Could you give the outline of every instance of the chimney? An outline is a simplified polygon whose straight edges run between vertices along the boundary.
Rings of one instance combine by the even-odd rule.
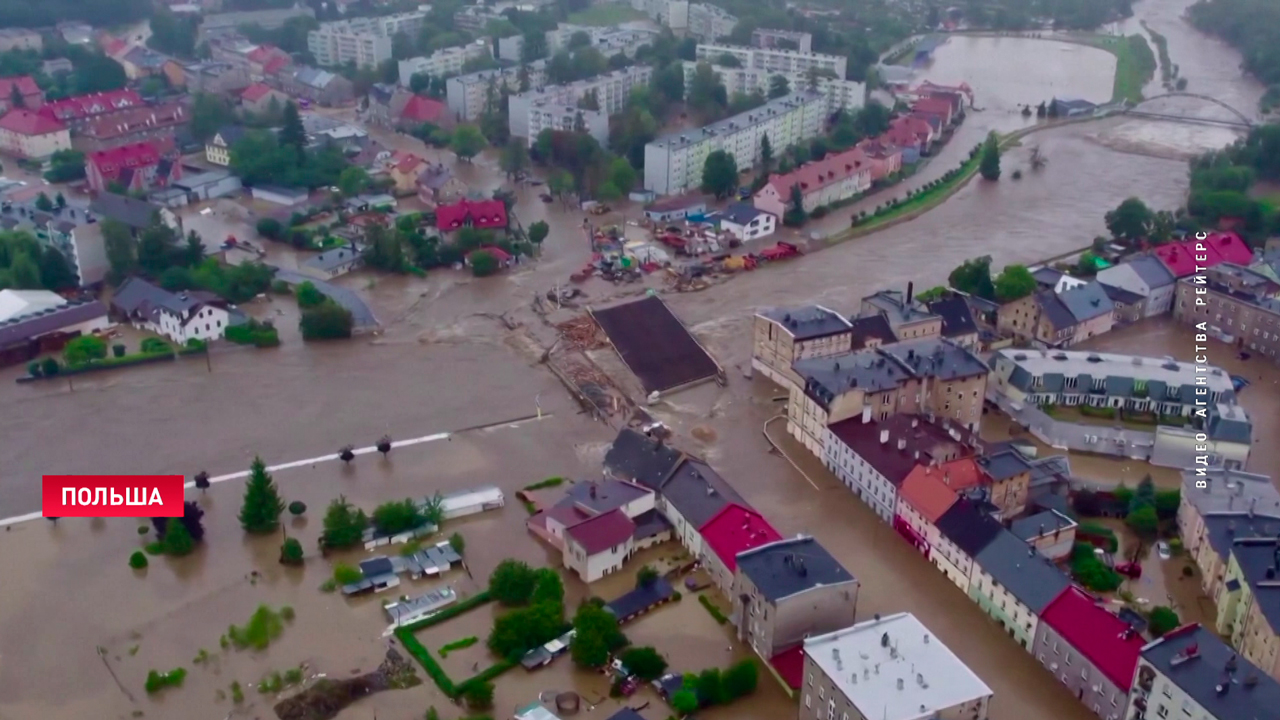
[[[905,450],[906,442],[905,438],[899,438],[897,442],[897,446],[898,450]]]
[[[885,429],[881,430],[880,437],[880,444],[887,444],[889,440],[889,430]]]
[[[589,490],[589,494],[592,499],[597,499],[597,487],[595,483],[591,483]]]
[[[908,282],[906,296],[905,301],[905,305],[908,309],[910,307],[913,296],[913,282]]]

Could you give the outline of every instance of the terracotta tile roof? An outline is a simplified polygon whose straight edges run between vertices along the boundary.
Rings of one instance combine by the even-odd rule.
[[[401,119],[419,123],[436,122],[446,113],[446,105],[438,101],[415,94],[406,104],[401,112]]]
[[[1154,254],[1176,277],[1181,278],[1195,273],[1197,265],[1201,267],[1212,267],[1225,262],[1246,266],[1252,262],[1253,254],[1244,241],[1234,233],[1211,233],[1206,240],[1200,241],[1193,239],[1162,245],[1154,249]],[[1197,261],[1197,255],[1206,259]]]
[[[161,161],[162,156],[158,148],[150,142],[141,142],[89,154],[87,161],[94,166],[102,177],[110,181],[120,178],[122,174],[134,172],[138,169],[157,164]]]
[[[280,71],[288,66],[291,62],[289,57],[277,55],[269,60],[263,66],[263,74],[271,76],[275,75]]]
[[[971,452],[962,442],[956,440],[939,424],[920,416],[900,414],[877,421],[863,422],[859,416],[830,425],[832,434],[896,487],[901,485],[918,464],[951,462],[951,458]]]
[[[393,157],[395,161],[394,168],[398,171],[404,174],[409,174],[428,161],[414,154],[397,151]]]
[[[1123,691],[1130,690],[1139,655],[1146,641],[1124,621],[1101,606],[1092,596],[1073,586],[1064,591],[1044,610],[1041,619],[1051,627],[1082,655],[1090,661],[1113,683]]]
[[[944,99],[929,97],[920,99],[914,102],[911,107],[912,111],[938,114],[949,118],[953,109],[951,103]]]
[[[716,554],[731,572],[737,568],[737,557],[739,553],[782,539],[781,535],[757,512],[736,504],[729,504],[698,530],[704,541]]]
[[[589,518],[565,529],[567,536],[583,548],[587,555],[593,555],[625,543],[631,538],[636,528],[634,523],[620,508]]]
[[[10,111],[0,118],[0,128],[22,135],[43,135],[66,130],[65,126],[60,122],[24,108],[18,108]]]
[[[904,480],[900,490],[900,497],[929,522],[935,524],[958,499],[956,491],[946,485],[942,478],[941,468],[918,465]]]
[[[0,98],[7,102],[11,96],[15,84],[23,95],[31,95],[39,93],[40,90],[35,81],[31,76],[27,75],[0,78]]]
[[[266,61],[283,53],[280,49],[268,44],[264,44],[257,47],[247,54],[247,58],[252,62],[262,64]]]
[[[47,117],[63,120],[90,117],[131,107],[141,106],[145,104],[140,95],[131,89],[121,89],[72,97],[47,103],[40,108],[39,112]]]
[[[82,131],[83,135],[101,140],[108,140],[155,128],[162,128],[180,125],[190,121],[186,108],[180,102],[164,105],[139,107],[120,111],[94,120]]]
[[[271,92],[272,88],[262,83],[253,83],[241,93],[241,98],[246,101],[255,102],[263,98]]]
[[[476,228],[505,228],[507,224],[507,215],[505,206],[501,200],[471,201],[464,199],[455,204],[439,206],[436,210],[438,228],[443,231],[457,230],[465,225],[468,219]]]
[[[772,175],[768,182],[782,198],[789,199],[792,186],[799,184],[803,193],[807,194],[837,182],[840,182],[864,170],[869,170],[867,154],[856,147],[845,152],[829,155],[821,160],[809,163],[785,175]]]

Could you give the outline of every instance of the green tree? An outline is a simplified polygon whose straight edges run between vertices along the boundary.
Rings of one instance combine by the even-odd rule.
[[[44,288],[55,291],[63,291],[73,289],[78,285],[78,278],[63,255],[51,245],[44,250],[40,257],[39,268],[40,283]]]
[[[323,529],[320,539],[321,546],[330,549],[340,549],[356,546],[362,541],[364,531],[369,525],[368,519],[362,510],[356,508],[341,495],[336,499],[330,502],[323,520]]]
[[[81,335],[69,341],[63,349],[64,357],[68,366],[75,366],[85,364],[92,360],[105,358],[107,354],[107,344],[105,340],[93,335]]]
[[[784,223],[789,226],[794,227],[798,227],[804,224],[807,219],[807,213],[804,206],[804,201],[803,192],[799,184],[797,183],[791,186],[789,204],[788,210],[784,213]]]
[[[1158,517],[1162,520],[1166,520],[1173,519],[1176,515],[1180,505],[1181,495],[1180,490],[1176,489],[1157,491],[1154,497],[1154,505],[1156,509]]]
[[[1149,617],[1149,630],[1154,637],[1159,638],[1180,626],[1181,621],[1177,613],[1172,609],[1166,606],[1157,606],[1151,609]]]
[[[749,658],[732,665],[723,675],[723,687],[728,700],[740,698],[753,693],[757,687],[759,671],[755,662]]]
[[[1027,268],[1022,265],[1008,265],[994,281],[994,290],[996,299],[1003,303],[1019,299],[1033,293],[1037,286],[1036,281]]]
[[[354,325],[354,320],[351,311],[332,301],[327,301],[317,306],[304,310],[301,315],[299,326],[304,341],[336,339],[343,339],[351,336]]]
[[[1139,482],[1134,492],[1134,494],[1129,504],[1129,510],[1132,511],[1144,507],[1155,507],[1156,493],[1153,479],[1150,474],[1146,474]]]
[[[1116,209],[1106,213],[1105,218],[1106,225],[1113,237],[1131,242],[1136,242],[1146,237],[1154,217],[1152,212],[1145,203],[1135,197],[1131,197],[1124,200]]]
[[[615,187],[620,195],[625,195],[631,192],[638,180],[636,171],[625,158],[615,158],[609,165],[608,181]]]
[[[267,472],[265,464],[260,457],[255,457],[251,465],[250,475],[246,485],[242,506],[239,517],[243,529],[247,532],[258,534],[273,532],[279,527],[279,518],[285,507],[271,475]]]
[[[648,565],[643,565],[636,574],[637,587],[646,587],[656,582],[659,577],[658,572]]]
[[[616,618],[601,606],[595,603],[587,602],[579,606],[574,618],[573,625],[576,632],[571,645],[571,654],[575,663],[581,667],[596,668],[603,666],[608,660],[609,654],[625,646],[627,641],[619,627]]]
[[[548,176],[547,185],[549,191],[551,195],[560,199],[562,203],[567,202],[567,198],[575,192],[575,182],[573,176],[565,170],[555,170]]]
[[[696,711],[699,706],[698,698],[692,690],[686,689],[681,689],[672,695],[671,700],[672,707],[682,716],[688,715]]]
[[[759,177],[766,179],[769,177],[773,164],[773,149],[767,133],[762,135],[760,148],[761,154],[761,168]]]
[[[475,125],[465,124],[456,128],[450,142],[451,149],[457,154],[459,158],[469,162],[485,147],[487,141],[479,129]]]
[[[528,148],[524,139],[515,137],[511,137],[503,148],[500,157],[500,166],[509,178],[519,178],[528,166],[529,162]]]
[[[472,709],[477,709],[481,710],[493,707],[494,690],[494,686],[492,682],[485,681],[466,683],[463,694],[463,698],[467,706]]]
[[[622,663],[629,671],[644,681],[651,681],[661,677],[668,667],[668,663],[652,646],[628,648],[621,656]]]
[[[709,668],[704,670],[697,676],[696,691],[700,702],[705,705],[715,705],[723,703],[728,699],[725,692],[724,679],[719,668]]]
[[[687,103],[690,110],[704,123],[710,123],[723,117],[728,107],[728,97],[726,88],[709,64],[703,62],[698,64],[688,86]]]
[[[15,289],[42,289],[42,283],[38,264],[25,252],[19,252],[13,256],[8,269],[8,285]]]
[[[493,598],[504,605],[511,606],[523,605],[529,602],[537,584],[538,578],[535,571],[523,562],[509,559],[500,562],[490,575],[488,589]]]
[[[993,132],[988,137],[982,147],[979,165],[979,171],[982,177],[989,181],[997,181],[1001,174],[1000,160],[1001,154],[997,135]]]
[[[706,158],[702,172],[701,185],[702,191],[713,194],[718,200],[730,196],[737,188],[738,171],[734,157],[724,150],[714,150]]]
[[[370,180],[367,172],[362,168],[358,166],[350,166],[343,170],[339,176],[337,185],[344,196],[350,198],[358,195],[364,191],[368,185]]]
[[[190,114],[190,130],[193,138],[200,142],[205,142],[214,137],[221,128],[231,123],[234,119],[234,114],[226,101],[219,96],[207,93],[198,93],[193,98]]]
[[[60,373],[61,367],[57,360],[52,357],[46,357],[41,362],[40,367],[42,375],[46,377],[56,376]]]
[[[35,204],[37,209],[43,212],[50,212],[54,210],[54,203],[45,192],[40,192],[36,199]]]
[[[472,252],[468,255],[468,259],[472,272],[475,277],[486,277],[495,274],[499,269],[499,262],[496,256],[488,250],[484,249],[480,249]]]
[[[985,256],[966,261],[952,271],[948,278],[948,282],[951,287],[974,296],[989,300],[995,300],[995,290],[990,270],[991,260],[990,256]]]
[[[781,75],[773,75],[770,79],[769,84],[768,97],[771,99],[781,98],[791,93],[789,82],[785,76]]]
[[[1130,512],[1125,519],[1125,524],[1141,537],[1149,539],[1154,538],[1158,531],[1158,518],[1155,507],[1151,505],[1145,505]]]
[[[290,537],[284,540],[281,546],[279,563],[289,565],[298,565],[303,563],[304,559],[304,552],[301,543],[295,538]]]
[[[315,285],[310,281],[305,281],[298,285],[295,291],[295,298],[299,307],[303,309],[307,309],[316,307],[328,301],[327,297],[317,289]]]
[[[257,233],[262,237],[272,240],[277,240],[281,239],[284,228],[280,221],[273,218],[262,218],[257,222],[256,227]]]
[[[297,158],[301,160],[307,147],[307,138],[305,128],[302,122],[297,105],[291,101],[285,104],[282,125],[278,135],[278,141],[280,146],[288,146],[294,148]]]
[[[161,543],[165,554],[170,556],[179,557],[190,554],[195,548],[196,543],[185,523],[181,522],[168,522]]]
[[[465,553],[465,539],[459,532],[455,532],[449,537],[448,541],[451,547],[459,556],[463,556]]]
[[[540,246],[549,234],[549,225],[544,221],[536,221],[529,226],[528,231],[529,241],[535,245]]]
[[[409,498],[402,501],[390,501],[377,506],[372,515],[372,521],[375,528],[381,533],[391,535],[416,529],[426,524],[426,519],[419,510],[416,504]]]

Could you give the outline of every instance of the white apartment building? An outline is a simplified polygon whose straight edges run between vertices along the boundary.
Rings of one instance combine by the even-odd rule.
[[[466,45],[440,49],[427,56],[421,56],[400,61],[398,66],[399,70],[399,85],[409,87],[412,76],[416,74],[424,74],[434,77],[441,77],[461,74],[466,63],[470,60],[491,57],[491,45],[482,38]]]
[[[585,33],[590,39],[590,45],[598,50],[607,58],[621,53],[631,58],[641,45],[652,44],[658,33],[652,30],[615,27],[604,27],[582,26],[562,23],[554,30],[548,31],[545,35],[549,55],[567,48],[573,36],[580,32]]]
[[[590,135],[603,146],[607,144],[609,131],[609,115],[602,111],[594,111],[579,108],[575,105],[564,104],[545,99],[536,101],[528,105],[527,110],[523,115],[527,123],[528,143],[531,147],[538,135],[544,130],[568,132],[582,131]]]
[[[491,83],[515,91],[520,87],[520,66],[495,70],[485,70],[449,78],[446,84],[446,103],[451,112],[464,121],[474,120],[483,112],[487,90]],[[539,60],[523,66],[528,75],[530,88],[541,87],[545,82],[545,61]]]
[[[413,36],[418,33],[426,17],[425,12],[410,12],[378,17],[365,17],[322,23],[319,28],[308,33],[308,49],[320,66],[338,66],[353,62],[358,68],[375,68],[381,63],[391,59],[392,37],[398,33],[403,33]]]
[[[533,117],[557,106],[576,108],[579,101],[594,93],[600,112],[584,111],[589,113],[602,115],[604,124],[604,143],[608,133],[608,117],[622,111],[633,88],[647,86],[653,73],[652,67],[638,65],[566,84],[548,86],[511,96],[509,100],[509,131],[515,137],[527,137],[532,144],[540,130],[551,126],[536,122]]]
[[[725,54],[736,58],[743,68],[765,73],[769,75],[780,74],[788,77],[793,74],[803,77],[807,76],[810,69],[814,68],[821,72],[832,74],[839,79],[846,78],[846,65],[847,59],[843,56],[808,52],[776,48],[765,48],[713,43],[699,43],[696,50],[696,60],[714,63]]]
[[[647,144],[645,150],[645,188],[661,195],[679,194],[700,184],[706,158],[712,151],[723,150],[733,156],[739,171],[754,167],[759,161],[761,138],[767,135],[773,148],[781,148],[820,135],[826,115],[826,98],[815,93],[799,92],[775,99],[758,108],[697,129],[665,136]]]
[[[648,15],[657,22],[674,30],[682,30],[688,28],[689,14],[689,4],[687,0],[631,0],[631,7]]]
[[[687,28],[688,34],[701,40],[714,42],[718,38],[731,34],[738,22],[738,18],[717,6],[703,3],[696,3],[688,5],[688,23]]]
[[[767,94],[773,77],[779,75],[788,80],[788,87],[793,90],[804,90],[810,87],[810,78],[807,72],[772,72],[744,67],[739,68],[715,64],[713,56],[708,61],[712,70],[724,85],[729,96],[739,93],[748,95],[758,91]],[[866,103],[867,91],[865,83],[824,76],[813,78],[815,91],[826,99],[828,112],[832,113],[839,109],[854,111],[861,109]],[[691,86],[699,62],[683,61],[686,89]]]
[[[812,51],[812,35],[806,32],[759,28],[752,32],[752,44],[757,47],[764,48],[777,48],[789,43],[796,45],[794,49],[807,53]]]
[[[1144,646],[1137,665],[1125,720],[1164,720],[1168,718],[1189,718],[1193,720],[1240,720],[1244,718],[1273,716],[1280,705],[1280,683],[1252,663],[1240,656],[1207,628],[1194,624],[1181,627]]]

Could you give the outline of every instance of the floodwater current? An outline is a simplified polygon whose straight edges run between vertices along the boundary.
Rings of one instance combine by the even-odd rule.
[[[38,510],[41,473],[229,473],[243,470],[257,453],[271,465],[326,455],[347,443],[367,445],[383,434],[404,438],[483,427],[352,463],[318,462],[275,473],[285,498],[307,502],[307,516],[287,522],[284,531],[301,539],[310,557],[300,570],[277,565],[278,538],[246,538],[237,524],[240,482],[216,484],[203,498],[208,541],[194,556],[178,561],[154,558],[146,571],[129,571],[126,556],[144,542],[125,520],[18,523],[0,532],[0,598],[0,719],[165,718],[224,718],[236,708],[227,696],[233,679],[247,688],[237,717],[270,717],[272,701],[252,688],[267,673],[306,663],[309,672],[341,678],[376,666],[387,646],[378,600],[350,603],[318,591],[331,565],[314,553],[324,506],[338,492],[365,508],[390,499],[496,483],[508,493],[508,507],[447,526],[466,537],[469,571],[446,579],[463,595],[474,593],[497,561],[512,556],[543,565],[558,560],[528,535],[514,491],[543,477],[593,478],[613,432],[581,415],[558,383],[538,365],[539,349],[517,339],[496,317],[504,313],[539,334],[529,303],[583,265],[590,252],[580,231],[583,215],[538,201],[539,187],[518,190],[521,221],[547,220],[553,229],[537,264],[482,282],[444,271],[420,280],[355,275],[339,281],[369,301],[385,330],[347,343],[303,346],[293,329],[296,314],[289,299],[254,301],[248,311],[279,320],[284,344],[275,350],[219,349],[205,362],[189,361],[28,386],[13,385],[14,369],[0,374],[0,518]],[[783,443],[804,474],[767,449],[761,428],[777,412],[776,389],[735,372],[748,363],[749,315],[763,306],[815,302],[852,312],[859,298],[884,287],[940,285],[953,265],[989,253],[998,267],[1072,252],[1103,232],[1103,212],[1133,194],[1155,207],[1172,208],[1185,199],[1187,155],[1231,141],[1230,130],[1119,118],[1034,133],[1005,155],[1005,173],[1024,168],[1023,180],[968,184],[942,205],[915,220],[695,293],[667,295],[672,306],[731,372],[728,388],[698,387],[653,407],[689,451],[703,455],[785,534],[813,533],[862,581],[858,615],[913,611],[993,688],[995,719],[1084,720],[1093,716],[801,449]],[[941,176],[991,130],[1009,131],[1031,123],[1017,109],[1055,95],[1107,100],[1114,61],[1099,50],[1043,40],[952,38],[920,77],[974,86],[978,108],[925,169],[894,194]],[[1262,88],[1239,72],[1239,54],[1191,29],[1179,17],[1188,0],[1142,0],[1121,32],[1140,32],[1139,18],[1168,38],[1170,53],[1193,92],[1206,92],[1252,115]],[[634,639],[658,647],[680,672],[727,664],[745,651],[689,595],[628,628]],[[516,670],[498,679],[495,718],[550,691],[576,689],[592,703],[608,694],[598,676],[574,673],[565,659],[535,674]],[[229,625],[243,623],[259,603],[293,606],[298,617],[265,653],[223,651],[217,642]],[[464,716],[430,684],[376,695],[344,711],[341,718],[412,718],[434,705],[445,719]],[[705,718],[790,718],[795,706],[766,675],[755,698]],[[1245,402],[1274,437],[1277,409],[1273,369],[1253,359]],[[1154,338],[1137,329],[1116,341],[1127,351],[1184,355],[1175,330]],[[432,647],[487,632],[483,614],[444,625],[423,638]],[[219,212],[188,219],[207,238],[253,232],[219,206]],[[504,184],[493,157],[485,154],[457,171],[473,188],[492,189]],[[148,697],[141,688],[148,670],[189,669],[185,686]],[[629,572],[587,588],[570,582],[570,599],[620,593]],[[847,226],[850,214],[885,201],[886,195],[843,210],[806,229],[830,233]],[[484,660],[475,648],[448,660],[446,670],[459,679]],[[593,304],[637,289],[594,282],[584,286]],[[452,161],[407,137],[378,133],[384,143]],[[1259,447],[1251,467],[1275,473],[1280,467],[1275,450]],[[652,701],[643,716],[659,720],[670,713],[647,689],[632,704]],[[1098,482],[1116,471],[1092,458],[1076,463]],[[1050,164],[1033,173],[1026,158],[1037,145]],[[1168,108],[1213,113],[1187,100],[1170,98]],[[604,699],[594,713],[611,713],[617,702]],[[210,662],[191,663],[202,648],[212,654]]]

